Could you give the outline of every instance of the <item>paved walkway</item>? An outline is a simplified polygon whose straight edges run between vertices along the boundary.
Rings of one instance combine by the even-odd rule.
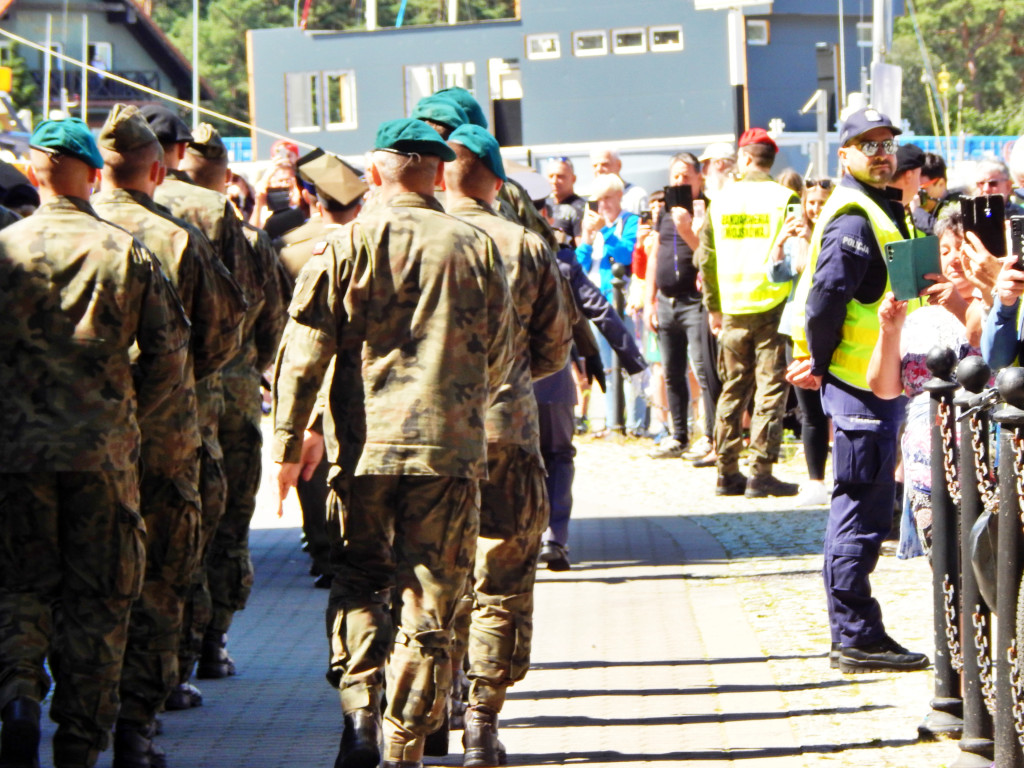
[[[529,676],[511,692],[500,727],[513,766],[575,765],[606,766],[655,765],[771,767],[837,766],[932,767],[953,763],[958,753],[955,743],[918,743],[915,730],[929,708],[931,672],[846,677],[828,668],[826,619],[819,575],[824,509],[792,511],[783,500],[719,499],[713,495],[714,470],[695,470],[680,462],[647,460],[649,444],[583,440],[579,447],[571,544],[574,569],[561,575],[542,570],[538,583],[533,666]],[[237,617],[228,644],[242,674],[229,680],[200,682],[207,704],[189,712],[167,714],[160,744],[167,750],[170,768],[330,768],[336,753],[340,713],[335,693],[322,678],[327,659],[323,614],[326,591],[312,589],[306,556],[299,549],[298,514],[293,505],[279,521],[266,482],[251,539],[258,580],[250,606]],[[911,649],[930,648],[930,571],[923,559],[905,563],[883,556],[874,582],[892,634]],[[453,734],[451,757],[427,760],[428,765],[461,766],[460,736]],[[110,766],[109,751],[98,765]]]

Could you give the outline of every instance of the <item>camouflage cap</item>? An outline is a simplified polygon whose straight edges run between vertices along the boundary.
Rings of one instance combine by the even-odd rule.
[[[100,131],[97,141],[98,145],[104,149],[121,154],[152,144],[159,143],[157,137],[137,107],[123,104],[115,104]]]
[[[187,142],[193,138],[191,132],[181,117],[171,110],[164,106],[156,104],[142,106],[140,111],[147,121],[160,142],[165,144]]]
[[[315,187],[317,193],[330,198],[345,206],[352,204],[368,190],[368,185],[362,180],[362,175],[339,157],[317,147],[298,160],[296,168],[299,178]]]
[[[449,99],[442,97],[428,96],[423,98],[418,102],[411,115],[412,118],[431,121],[455,129],[469,122],[467,114],[460,106]]]
[[[200,156],[210,160],[228,160],[228,151],[217,129],[210,124],[203,122],[192,133],[192,138],[188,144],[187,151],[191,154]]]
[[[423,122],[411,117],[383,122],[379,127],[373,149],[403,154],[415,154],[436,156],[445,161],[449,162],[455,159],[455,153],[441,138],[438,133]]]
[[[466,114],[469,122],[484,128],[488,128],[488,122],[481,106],[469,91],[460,87],[450,87],[436,92],[433,96],[441,96],[458,105]]]
[[[503,181],[507,181],[506,175],[498,143],[495,137],[481,127],[473,124],[468,124],[458,127],[449,137],[448,142],[460,144],[477,156],[494,175]]]
[[[66,155],[77,159],[96,169],[103,169],[104,163],[95,141],[87,125],[79,118],[70,117],[59,120],[48,120],[40,122],[34,130],[29,139],[29,146],[51,155]]]

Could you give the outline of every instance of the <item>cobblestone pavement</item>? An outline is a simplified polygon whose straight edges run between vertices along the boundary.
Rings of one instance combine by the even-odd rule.
[[[697,470],[680,461],[647,459],[650,442],[581,439],[579,445],[571,542],[572,571],[558,574],[543,570],[538,579],[533,664],[529,676],[510,693],[500,728],[513,765],[663,765],[798,768],[817,766],[935,767],[952,764],[958,753],[955,742],[918,742],[917,728],[927,711],[933,687],[931,672],[845,676],[827,667],[828,632],[820,574],[825,509],[792,510],[786,501],[715,497],[713,469]],[[298,538],[298,512],[292,502],[278,521],[268,466],[251,540],[258,578],[250,606],[238,615],[228,643],[241,675],[224,681],[199,681],[207,701],[201,709],[164,715],[163,745],[171,768],[306,768],[333,765],[341,719],[336,695],[322,678],[327,659],[323,615],[326,593],[312,588]],[[930,571],[924,559],[906,562],[884,555],[873,581],[892,635],[910,648],[928,650],[931,644]],[[427,760],[428,765],[461,766],[458,734],[452,734],[452,755]],[[786,479],[801,479],[800,460],[777,472]],[[49,725],[43,765],[49,764]],[[98,765],[111,765],[109,751]]]

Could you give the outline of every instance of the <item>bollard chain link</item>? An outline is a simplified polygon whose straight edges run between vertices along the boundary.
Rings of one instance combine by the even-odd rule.
[[[976,414],[972,414],[969,420],[970,437],[974,461],[975,474],[983,511],[993,515],[998,515],[999,492],[998,483],[991,468],[990,455],[986,447],[987,432],[985,428],[985,422]]]
[[[960,486],[956,468],[956,444],[952,409],[949,403],[944,399],[939,399],[937,405],[938,424],[942,439],[942,449],[943,462],[946,484],[952,503],[957,507],[960,503]],[[1020,481],[1017,486],[1021,488]]]
[[[955,588],[950,579],[949,574],[944,574],[942,590],[944,598],[945,630],[946,638],[950,656],[951,665],[954,671],[961,672],[963,668],[963,655],[959,638],[959,628],[957,620],[957,604]]]
[[[972,617],[975,630],[975,642],[981,690],[986,709],[991,717],[995,717],[996,705],[996,692],[993,671],[992,658],[989,652],[989,639],[987,633],[987,623],[986,616],[980,612],[980,606],[976,605]]]
[[[1016,639],[1012,639],[1007,654],[1010,670],[1010,689],[1012,704],[1013,722],[1019,744],[1024,748],[1024,679],[1021,674],[1017,658]]]
[[[1022,523],[1024,523],[1024,438],[1019,432],[1015,432],[1012,438],[1012,444],[1014,449],[1016,485],[1018,497],[1019,513],[1021,517]]]

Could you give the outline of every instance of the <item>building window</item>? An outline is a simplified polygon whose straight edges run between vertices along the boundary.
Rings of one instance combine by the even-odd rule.
[[[643,53],[647,51],[646,31],[642,28],[633,28],[629,29],[618,29],[612,31],[613,51],[616,54],[622,54]]]
[[[405,115],[410,116],[420,99],[433,93],[440,89],[439,83],[439,73],[437,64],[413,65],[404,67],[405,93]]]
[[[766,20],[746,20],[746,41],[748,45],[755,46],[765,46],[769,44],[770,37],[769,28],[769,22]]]
[[[683,40],[683,30],[681,25],[667,25],[665,26],[653,26],[649,28],[649,47],[652,52],[663,52],[682,51],[684,47]]]
[[[471,92],[475,90],[474,86],[475,72],[475,62],[452,62],[440,64],[442,81],[441,88],[461,87]]]
[[[540,59],[553,59],[560,58],[561,54],[560,49],[560,39],[557,33],[547,33],[543,34],[537,34],[527,35],[525,39],[526,43],[526,57],[531,60]]]
[[[88,44],[88,64],[98,69],[105,71],[111,71],[112,67],[112,45],[108,42],[96,42]]]
[[[327,112],[326,126],[327,130],[349,130],[357,128],[356,111],[355,84],[355,73],[350,71],[323,72],[325,92],[324,101]]]
[[[857,46],[871,48],[873,45],[873,22],[858,22],[856,26],[857,38]]]
[[[573,51],[574,55],[582,57],[589,56],[599,56],[608,54],[608,33],[602,30],[596,31],[592,31],[573,32]]]
[[[320,115],[320,72],[302,72],[300,73],[285,73],[285,82],[286,118],[289,131],[300,132],[319,131],[321,126]]]

